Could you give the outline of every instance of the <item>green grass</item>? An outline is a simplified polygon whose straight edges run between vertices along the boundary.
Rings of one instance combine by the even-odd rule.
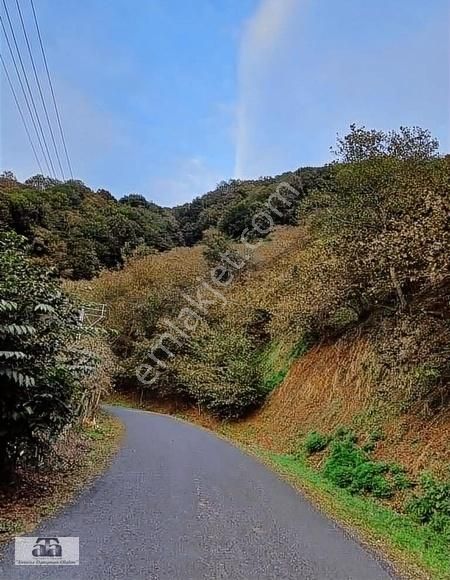
[[[298,344],[293,349],[287,348],[285,344],[279,342],[273,341],[266,346],[260,355],[260,367],[262,374],[264,389],[268,394],[283,382],[294,360],[306,351],[303,347],[299,350]]]
[[[409,578],[440,580],[450,580],[450,549],[445,539],[426,525],[421,525],[412,520],[409,516],[398,513],[389,507],[370,497],[351,494],[346,490],[335,485],[324,477],[321,473],[310,466],[304,454],[298,453],[291,455],[273,453],[248,443],[254,438],[253,426],[240,427],[238,438],[233,426],[228,423],[221,423],[216,429],[217,433],[262,459],[267,465],[284,476],[296,487],[300,489],[329,516],[344,526],[359,532],[359,537],[368,544],[390,557],[392,562],[400,568],[400,572],[406,571]],[[178,418],[184,418],[182,413],[177,413]]]
[[[287,373],[287,356],[279,342],[271,342],[262,352],[260,356],[260,365],[264,389],[268,393],[278,386],[284,379]]]
[[[353,495],[334,485],[307,464],[303,457],[276,454],[258,449],[257,454],[267,461],[278,471],[282,473],[313,497],[324,510],[349,526],[359,529],[393,555],[394,559],[406,562],[406,567],[417,566],[431,578],[438,580],[450,579],[450,551],[448,543],[440,536],[428,527],[417,524],[407,516],[399,513],[370,498]],[[418,577],[426,578],[418,570]]]

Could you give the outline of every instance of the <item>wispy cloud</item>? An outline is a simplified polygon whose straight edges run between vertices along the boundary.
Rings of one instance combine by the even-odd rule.
[[[418,0],[374,3],[351,0],[345,2],[300,0],[260,0],[256,11],[244,27],[239,56],[239,91],[236,116],[235,177],[245,178],[277,173],[303,165],[318,165],[330,161],[329,150],[337,133],[343,134],[353,122],[373,127],[387,129],[405,125],[420,125],[429,129],[441,139],[444,151],[448,149],[448,2],[441,0],[426,4]]]
[[[194,156],[186,159],[180,160],[173,172],[173,177],[167,178],[159,178],[152,180],[149,187],[144,189],[150,191],[149,198],[162,205],[168,205],[167,200],[170,200],[171,205],[181,204],[190,201],[195,197],[214,188],[223,177],[213,168],[209,166],[204,158],[200,156]]]
[[[252,172],[252,164],[251,157],[255,154],[253,129],[258,120],[258,115],[254,113],[258,106],[258,101],[264,85],[269,78],[276,77],[274,57],[290,25],[292,18],[299,6],[299,0],[262,0],[256,12],[246,25],[241,43],[239,62],[239,98],[237,112],[236,143],[235,177],[248,177]]]

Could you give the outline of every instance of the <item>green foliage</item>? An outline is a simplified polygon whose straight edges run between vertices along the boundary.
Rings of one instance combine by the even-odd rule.
[[[241,235],[246,231],[253,231],[252,221],[255,215],[264,209],[264,205],[261,201],[246,199],[238,202],[226,208],[218,224],[219,229],[229,236],[236,239],[240,239]]]
[[[269,393],[282,383],[286,376],[288,371],[285,369],[275,371],[267,375],[264,379],[264,388],[267,393]]]
[[[397,489],[404,488],[406,479],[398,477],[393,479],[390,475],[399,476],[400,472],[397,467],[393,467],[386,463],[372,460],[364,450],[357,446],[352,436],[342,435],[335,439],[332,443],[329,455],[326,459],[323,468],[323,475],[337,486],[347,489],[352,493],[362,494],[366,493],[379,498],[390,498]]]
[[[40,176],[35,176],[22,184],[4,177],[0,179],[0,225],[25,236],[32,246],[33,254],[40,263],[57,267],[60,275],[74,279],[90,279],[102,269],[120,266],[123,261],[123,250],[126,244],[129,252],[141,245],[158,250],[166,250],[183,243],[177,222],[170,211],[149,202],[139,195],[128,195],[119,202],[105,190],[93,191],[79,181],[70,181],[63,183]]]
[[[283,473],[287,473],[297,479],[303,489],[314,491],[314,497],[319,498],[319,502],[323,501],[323,507],[331,514],[360,530],[368,531],[371,538],[376,538],[384,546],[386,542],[402,552],[406,559],[412,560],[416,564],[420,564],[423,571],[421,577],[426,577],[447,580],[450,567],[449,539],[427,526],[420,525],[407,515],[403,513],[399,513],[392,508],[375,500],[371,497],[351,494],[345,489],[337,487],[323,476],[321,472],[314,469],[302,457],[282,455],[256,450],[265,460],[269,460]]]
[[[420,489],[421,493],[414,496],[406,505],[406,512],[417,521],[423,524],[429,524],[432,529],[437,532],[442,534],[450,543],[450,481],[439,481],[429,474],[424,474],[421,480]]]
[[[412,488],[414,484],[409,477],[405,468],[395,463],[389,463],[389,470],[394,486],[396,490],[406,490]]]
[[[436,156],[439,144],[437,140],[431,136],[430,132],[419,127],[400,127],[399,131],[393,131],[385,132],[377,130],[371,130],[352,124],[350,128],[350,133],[343,137],[338,138],[335,154],[344,163],[359,163],[370,159],[385,158],[393,158],[403,160],[426,160]]]
[[[262,347],[259,357],[259,367],[261,370],[264,388],[267,393],[271,392],[283,382],[295,357],[283,341],[274,341],[266,342],[271,338],[266,326],[270,320],[270,313],[261,309],[258,313],[259,324],[253,319],[251,324],[247,324],[247,334],[251,337],[255,344]]]
[[[92,370],[94,364],[88,352],[81,356],[68,343],[80,332],[77,311],[60,289],[58,283],[50,272],[33,264],[27,254],[24,239],[13,233],[7,233],[0,236],[0,376],[2,385],[0,397],[0,470],[5,471],[15,465],[19,459],[24,460],[36,458],[51,444],[52,440],[74,416],[79,394],[78,382]]]
[[[307,454],[310,455],[317,453],[324,450],[328,445],[330,440],[328,436],[319,433],[315,431],[309,433],[306,438],[304,442],[304,447]]]
[[[233,329],[220,325],[204,332],[202,336],[192,341],[189,353],[174,358],[174,366],[180,390],[214,415],[225,419],[238,418],[260,403],[265,393],[258,367],[258,357],[251,343],[245,335]]]
[[[352,443],[356,443],[358,439],[357,435],[353,432],[353,430],[348,427],[344,426],[339,426],[336,430],[333,435],[333,439],[338,440],[346,441],[350,441]]]
[[[276,199],[271,200],[271,214],[274,219],[274,224],[286,224],[293,225],[297,223],[297,212],[300,201],[312,190],[323,186],[330,178],[331,173],[329,167],[321,168],[303,168],[274,177],[265,177],[255,180],[232,180],[220,183],[215,190],[195,199],[191,202],[172,209],[178,222],[186,244],[191,245],[201,240],[203,232],[211,227],[217,228],[230,237],[239,239],[246,228],[253,229],[252,219],[257,212],[266,205],[270,197],[281,183],[287,183],[298,190],[299,194],[290,205]]]
[[[292,350],[290,357],[291,361],[298,359],[302,356],[310,349],[314,342],[314,338],[311,334],[305,333],[297,342]]]

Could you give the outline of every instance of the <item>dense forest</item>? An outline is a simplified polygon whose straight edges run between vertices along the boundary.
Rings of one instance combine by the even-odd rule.
[[[27,238],[31,246],[32,253],[41,264],[55,266],[61,276],[75,279],[90,278],[98,273],[101,268],[113,268],[123,264],[124,259],[134,251],[157,251],[168,249],[183,243],[178,225],[170,211],[159,207],[139,195],[128,195],[118,201],[106,190],[93,191],[79,181],[69,181],[64,183],[37,175],[20,184],[11,173],[5,173],[0,179],[0,228],[13,230]]]
[[[172,209],[160,207],[137,194],[127,195],[118,200],[105,190],[94,191],[79,181],[62,182],[39,175],[29,178],[23,183],[18,182],[11,172],[5,172],[0,178],[0,229],[11,229],[27,238],[31,246],[32,255],[43,265],[54,266],[62,277],[73,279],[90,279],[105,268],[119,268],[130,257],[197,243],[209,227],[216,227],[231,237],[239,237],[246,225],[250,225],[254,213],[261,208],[277,183],[287,182],[295,186],[301,182],[304,194],[327,178],[328,168],[318,169],[303,169],[276,177],[250,181],[231,180],[220,184],[215,190],[196,198],[191,202]],[[297,221],[296,204],[277,219],[277,223],[293,224]]]

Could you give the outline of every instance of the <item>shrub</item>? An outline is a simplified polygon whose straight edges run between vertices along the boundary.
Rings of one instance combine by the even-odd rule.
[[[356,434],[348,427],[344,426],[339,426],[336,430],[333,436],[333,439],[338,440],[348,441],[352,443],[356,443],[358,439]]]
[[[389,471],[396,490],[404,490],[413,487],[413,483],[408,476],[405,468],[395,463],[389,463]]]
[[[264,388],[258,366],[258,357],[252,344],[244,334],[234,329],[220,325],[218,327],[210,328],[200,337],[193,340],[188,354],[174,358],[173,364],[181,393],[186,394],[198,404],[220,418],[238,418],[262,401],[266,392]]]
[[[304,444],[305,451],[309,455],[319,452],[325,449],[328,445],[329,441],[329,437],[326,436],[315,431],[312,431],[306,438]]]
[[[75,414],[81,390],[79,380],[93,369],[93,360],[87,352],[81,358],[69,343],[80,331],[77,312],[74,306],[61,291],[59,285],[48,270],[34,265],[28,256],[24,239],[13,233],[1,235],[0,246],[0,376],[2,384],[0,398],[0,469],[5,474],[10,473],[20,459],[24,461],[41,457],[61,430],[68,424]]]
[[[335,440],[332,445],[330,454],[327,458],[324,464],[323,471],[324,476],[339,487],[346,488],[352,493],[368,493],[380,498],[387,498],[392,496],[395,489],[393,483],[386,478],[389,471],[389,466],[384,463],[371,460],[368,455],[353,442],[350,438],[346,437],[341,439]]]
[[[421,523],[429,524],[437,531],[444,531],[450,535],[450,481],[439,481],[429,474],[424,474],[421,479],[421,493],[413,497],[406,505],[406,512]]]

